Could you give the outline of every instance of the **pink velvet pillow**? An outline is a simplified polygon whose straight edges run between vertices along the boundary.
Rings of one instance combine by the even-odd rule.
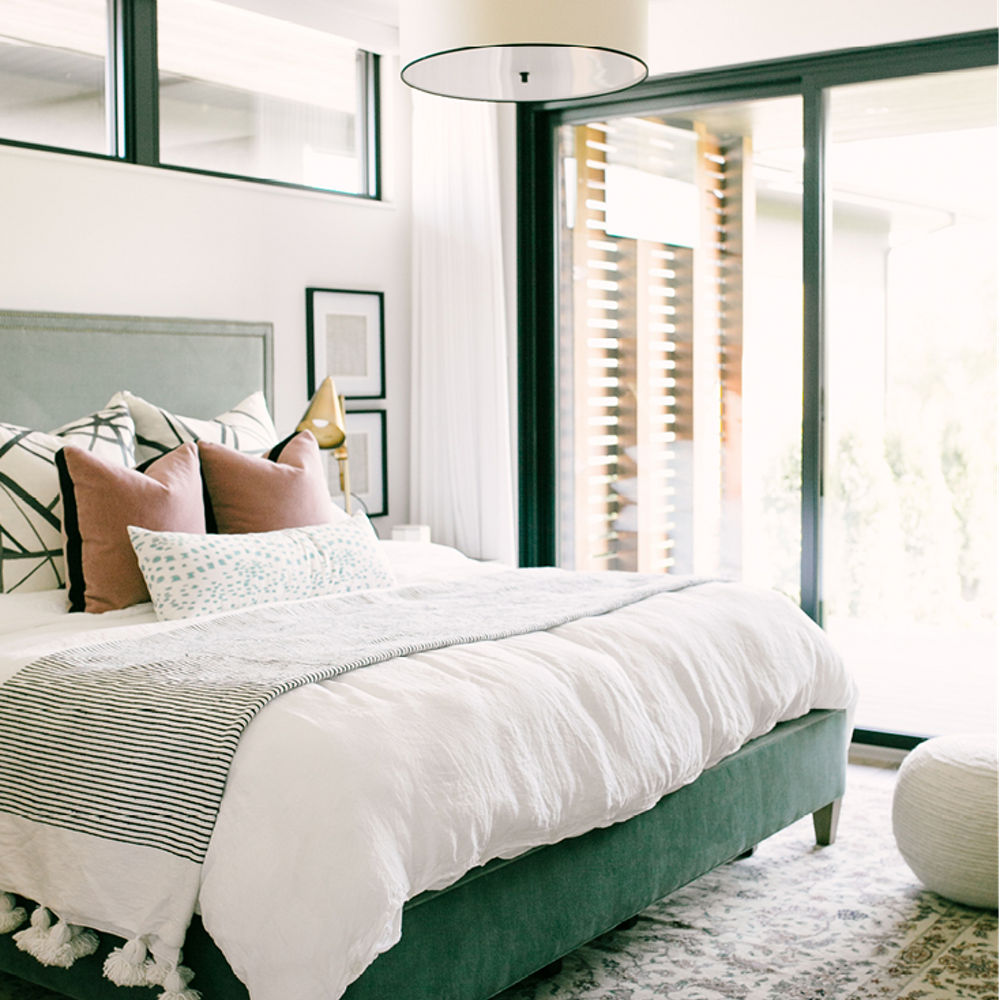
[[[308,431],[303,431],[278,444],[265,459],[249,455],[216,443],[199,441],[198,448],[212,513],[218,533],[241,533],[262,532],[329,523],[348,516],[331,500],[320,453],[315,437]]]
[[[56,456],[64,507],[63,523],[70,610],[101,613],[150,600],[127,530],[128,524],[153,530],[204,533],[206,529],[203,491],[196,446],[189,442],[143,466],[141,470],[111,466],[79,447],[66,446]]]

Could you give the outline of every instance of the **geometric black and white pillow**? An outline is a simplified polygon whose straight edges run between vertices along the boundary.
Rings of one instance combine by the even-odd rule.
[[[136,439],[136,460],[141,463],[162,455],[188,441],[202,440],[222,444],[248,454],[263,455],[277,443],[278,437],[263,392],[255,392],[228,411],[212,419],[201,419],[177,415],[127,391],[123,391],[113,396],[111,402],[126,402],[135,425]]]
[[[0,593],[47,590],[65,586],[65,576],[61,527],[62,506],[55,454],[68,443],[88,450],[109,463],[129,467],[135,465],[135,435],[133,422],[125,403],[112,401],[101,411],[73,421],[49,433],[37,431],[15,425],[0,423]]]

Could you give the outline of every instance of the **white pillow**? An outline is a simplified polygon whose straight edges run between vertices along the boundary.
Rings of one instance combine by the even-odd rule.
[[[73,444],[116,466],[129,467],[135,464],[135,429],[126,405],[113,399],[105,408],[47,433],[11,424],[0,423],[0,593],[41,591],[65,586],[65,573],[61,532],[62,504],[55,454],[67,444]]]
[[[136,460],[140,463],[159,456],[188,441],[202,440],[226,445],[244,453],[263,455],[277,443],[278,437],[263,394],[256,391],[228,411],[210,420],[179,416],[127,391],[116,393],[112,400],[125,403],[135,425],[136,441]]]
[[[367,519],[362,516],[327,524],[260,533],[234,534],[191,534],[176,532],[159,532],[128,526],[129,535],[159,620],[171,620],[199,616],[280,601],[390,587],[395,583],[389,564]]]

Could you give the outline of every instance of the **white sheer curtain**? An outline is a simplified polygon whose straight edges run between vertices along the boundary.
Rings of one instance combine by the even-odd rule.
[[[507,340],[505,314],[496,109],[493,105],[440,98],[413,92],[413,276],[411,478],[410,520],[430,525],[433,541],[455,546],[471,557],[515,562],[513,477],[509,414]]]

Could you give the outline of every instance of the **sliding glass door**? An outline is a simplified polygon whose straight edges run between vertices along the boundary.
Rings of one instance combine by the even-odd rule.
[[[802,100],[791,97],[603,119],[561,126],[558,133],[560,196],[558,257],[559,563],[566,567],[732,575],[776,586],[797,597],[799,582],[799,444],[802,413],[801,258]]]
[[[823,622],[858,678],[862,694],[857,725],[922,734],[991,729],[995,724],[997,561],[997,149],[996,68],[985,68],[834,87],[828,93],[827,203],[831,219],[826,280],[827,346],[823,604]]]
[[[997,39],[995,31],[652,80],[609,99],[519,109],[519,388],[521,559],[528,565],[726,575],[783,590],[829,631],[860,683],[859,737],[900,747],[939,733],[995,729],[997,639]]]

